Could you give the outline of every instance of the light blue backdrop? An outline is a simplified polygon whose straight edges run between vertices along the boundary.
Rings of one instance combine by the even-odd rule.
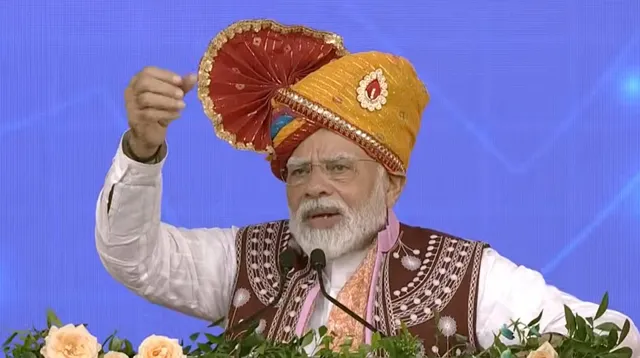
[[[94,206],[101,185],[126,124],[122,92],[132,75],[146,65],[158,65],[184,74],[195,70],[208,41],[225,26],[239,19],[264,17],[292,24],[303,24],[341,33],[351,51],[378,49],[411,58],[433,95],[413,157],[408,184],[396,211],[404,221],[487,242],[515,261],[544,272],[550,282],[584,299],[597,300],[608,289],[613,306],[640,320],[638,259],[640,252],[640,8],[639,0],[431,1],[334,0],[302,1],[157,1],[8,0],[0,4],[0,337],[43,321],[45,309],[52,306],[65,321],[86,322],[93,333],[104,337],[116,328],[136,342],[151,332],[179,337],[204,328],[206,324],[145,302],[111,279],[100,264],[94,246]],[[164,221],[188,227],[240,225],[287,216],[282,185],[271,176],[266,160],[248,153],[235,151],[216,138],[194,94],[189,95],[185,116],[170,129],[170,156],[165,169]]]

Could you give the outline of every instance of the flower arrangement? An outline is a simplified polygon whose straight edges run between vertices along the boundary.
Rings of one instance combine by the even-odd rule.
[[[392,337],[385,337],[375,334],[370,345],[364,345],[355,350],[348,348],[352,345],[348,342],[336,350],[331,350],[333,338],[324,327],[315,332],[311,332],[288,343],[269,342],[255,332],[256,324],[240,339],[226,340],[220,335],[216,336],[208,333],[196,333],[189,337],[190,345],[168,337],[152,335],[143,340],[136,351],[132,343],[113,334],[101,343],[87,329],[85,325],[62,324],[53,311],[48,311],[46,328],[13,333],[3,344],[3,351],[8,358],[180,358],[192,357],[205,358],[230,357],[272,357],[295,358],[309,357],[334,358],[363,358],[385,354],[390,357],[421,357],[427,355],[419,339],[413,336],[403,327],[399,335]],[[466,338],[455,334],[446,317],[435,317],[440,331],[436,339],[445,339],[449,349],[445,352],[428,352],[430,356],[458,358],[629,358],[633,356],[630,348],[620,346],[630,330],[630,322],[626,320],[622,328],[610,322],[595,326],[594,321],[606,313],[609,295],[605,294],[595,316],[584,318],[575,314],[565,305],[565,313],[567,334],[541,334],[539,323],[543,313],[530,322],[513,321],[496,332],[493,346],[478,352],[469,347]],[[309,356],[304,348],[315,341],[318,348]],[[503,338],[516,344],[505,345]],[[217,326],[221,321],[208,326]]]

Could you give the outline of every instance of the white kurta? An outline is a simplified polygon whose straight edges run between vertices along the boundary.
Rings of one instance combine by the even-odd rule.
[[[97,202],[96,217],[96,244],[99,255],[105,267],[114,278],[132,290],[150,301],[198,318],[214,321],[226,315],[230,304],[236,268],[235,239],[238,228],[187,229],[174,227],[160,221],[163,161],[155,165],[140,164],[125,156],[120,145]],[[476,332],[480,346],[485,347],[492,345],[494,334],[504,325],[514,319],[531,320],[544,310],[540,324],[542,332],[566,333],[563,304],[584,317],[595,315],[599,305],[582,301],[547,284],[540,273],[515,264],[492,249],[485,249],[481,263],[478,292]],[[365,256],[365,252],[358,252],[328,263],[326,272],[328,289],[334,298]],[[310,330],[326,324],[332,305],[320,295],[309,322]],[[623,345],[633,348],[634,357],[640,357],[640,334],[634,324]],[[627,317],[615,311],[609,311],[597,322],[612,322],[621,326]]]

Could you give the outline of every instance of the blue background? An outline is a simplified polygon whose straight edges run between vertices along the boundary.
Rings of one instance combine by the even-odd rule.
[[[45,308],[53,307],[65,322],[88,323],[92,333],[105,338],[114,328],[137,343],[151,332],[183,338],[207,324],[144,302],[111,279],[99,262],[94,245],[95,202],[121,135],[127,127],[122,94],[131,76],[146,65],[155,65],[185,74],[194,70],[210,39],[229,23],[245,18],[272,18],[288,24],[302,24],[340,33],[351,52],[374,49],[397,53],[411,59],[433,96],[412,159],[408,184],[396,211],[404,221],[487,242],[514,261],[542,271],[551,283],[584,299],[598,301],[605,290],[611,293],[612,306],[640,321],[638,258],[640,248],[640,0],[478,1],[412,0],[393,2],[379,0],[287,1],[150,1],[14,0],[0,4],[0,336],[44,322]],[[170,157],[165,168],[164,221],[188,227],[242,225],[287,216],[283,186],[273,178],[263,157],[237,151],[216,138],[193,92],[184,115],[170,130]]]

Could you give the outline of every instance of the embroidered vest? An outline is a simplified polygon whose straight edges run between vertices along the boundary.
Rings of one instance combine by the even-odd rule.
[[[399,229],[387,251],[375,254],[375,247],[370,252],[337,297],[339,301],[360,315],[386,335],[394,335],[405,325],[411,333],[422,339],[427,353],[438,352],[443,353],[456,343],[454,335],[458,334],[468,337],[470,346],[477,347],[475,329],[477,290],[482,250],[488,246],[484,243],[465,240],[432,230],[399,224]],[[234,294],[227,318],[227,327],[232,327],[268,305],[276,298],[280,282],[279,265],[279,254],[287,248],[292,240],[287,221],[277,221],[241,228],[236,238],[237,266]],[[296,259],[295,268],[289,273],[282,298],[277,305],[266,310],[259,320],[257,332],[272,340],[289,341],[295,336],[304,334],[319,290],[317,275],[310,267],[306,256],[300,254]],[[369,342],[372,333],[365,334],[365,328],[333,306],[327,327],[356,338],[355,345]],[[240,331],[226,332],[227,337],[234,337],[244,332]],[[437,313],[440,318],[437,328],[434,317]],[[435,341],[437,331],[444,336]],[[369,287],[362,287],[363,282]],[[343,291],[351,291],[343,295]]]

